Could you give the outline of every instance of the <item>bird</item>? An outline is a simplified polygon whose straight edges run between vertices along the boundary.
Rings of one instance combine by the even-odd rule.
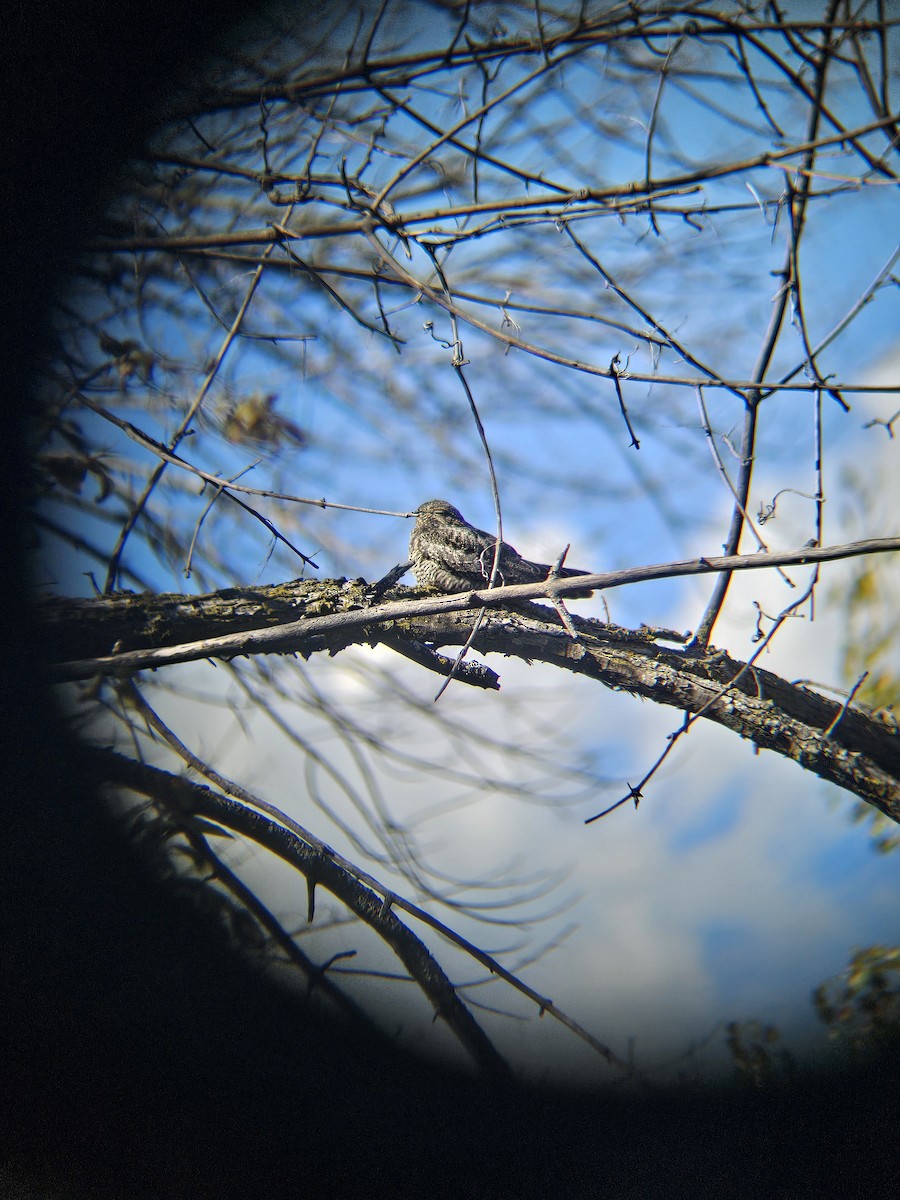
[[[449,593],[484,589],[490,580],[497,539],[495,535],[471,526],[453,505],[444,500],[434,499],[420,504],[414,511],[417,518],[410,537],[409,556],[418,585]],[[511,545],[501,540],[495,586],[540,582],[547,579],[552,569],[550,565],[533,562],[521,557]],[[568,578],[590,573],[585,571],[562,567],[558,575]],[[589,589],[571,594],[574,598],[588,596],[593,593]]]

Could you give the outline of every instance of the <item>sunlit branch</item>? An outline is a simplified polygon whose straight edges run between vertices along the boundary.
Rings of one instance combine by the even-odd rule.
[[[504,608],[512,603],[566,595],[589,588],[599,591],[653,580],[795,565],[808,565],[900,550],[900,537],[866,540],[828,547],[812,547],[745,556],[708,557],[553,580],[543,583],[504,586],[454,595],[405,600],[257,628],[163,648],[130,651],[80,662],[63,662],[49,669],[50,678],[60,681],[90,678],[96,675],[128,676],[138,670],[215,657],[228,658],[256,653],[308,653],[318,650],[317,639],[342,636],[354,629],[417,616],[464,611],[480,607]],[[48,614],[54,607],[48,603]]]

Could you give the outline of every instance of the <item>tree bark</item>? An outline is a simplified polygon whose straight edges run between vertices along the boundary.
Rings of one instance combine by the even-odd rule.
[[[723,652],[662,644],[686,640],[671,631],[627,629],[571,615],[574,639],[553,609],[518,599],[511,608],[486,608],[472,645],[480,653],[540,661],[722,725],[761,748],[775,751],[824,779],[852,792],[900,823],[900,738],[894,719],[856,704],[844,705]],[[270,587],[235,588],[200,597],[171,594],[118,595],[84,599],[47,599],[39,607],[49,677],[57,681],[121,675],[174,662],[257,653],[337,653],[351,644],[385,645],[441,674],[450,674],[454,661],[436,653],[437,647],[465,645],[482,604],[474,596],[421,598],[413,588],[394,588],[387,604],[371,605],[372,588],[362,580],[298,580]],[[498,676],[482,663],[461,663],[454,673],[460,682],[498,688]]]

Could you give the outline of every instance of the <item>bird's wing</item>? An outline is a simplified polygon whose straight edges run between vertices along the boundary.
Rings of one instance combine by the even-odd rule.
[[[545,579],[549,571],[549,566],[535,563],[521,557],[514,547],[503,541],[500,546],[500,553],[498,562],[499,582],[509,584],[535,582]],[[489,579],[494,557],[496,541],[496,535],[473,527],[472,531],[477,538],[480,544],[477,554],[473,553],[473,567],[483,573],[485,579]]]
[[[449,529],[439,548],[438,557],[447,568],[459,575],[476,578],[480,576],[487,580],[490,575],[490,570],[493,559],[494,538],[479,529]]]

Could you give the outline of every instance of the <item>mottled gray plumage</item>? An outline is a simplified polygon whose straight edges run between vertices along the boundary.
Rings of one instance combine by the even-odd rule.
[[[416,508],[417,519],[410,538],[409,554],[418,585],[452,593],[485,588],[490,578],[495,550],[496,536],[468,524],[456,508],[444,500],[430,500]],[[514,548],[505,542],[501,542],[496,586],[531,583],[546,580],[551,569],[550,565],[531,562],[521,557]],[[588,573],[564,567],[559,575],[569,578]],[[592,593],[587,590],[571,595],[586,596]]]

